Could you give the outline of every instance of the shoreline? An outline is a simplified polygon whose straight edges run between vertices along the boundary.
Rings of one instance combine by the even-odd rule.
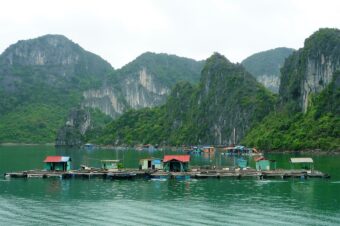
[[[340,155],[340,150],[327,150],[315,149],[309,150],[311,149],[307,150],[263,150],[262,153],[267,154],[304,154],[323,155]],[[52,143],[13,143],[10,142],[6,143],[0,143],[0,147],[3,146],[53,146],[56,144]],[[94,145],[97,147],[101,149],[118,149],[123,147],[124,148],[133,149],[136,147],[122,146],[101,145]],[[162,147],[159,147],[159,149],[172,149],[177,147],[175,146],[166,146]],[[66,146],[61,146],[66,148],[68,147]]]
[[[340,150],[326,150],[324,151],[320,149],[315,149],[313,150],[282,150],[272,151],[274,150],[268,151],[263,151],[263,153],[273,154],[277,153],[278,154],[305,154],[322,155],[340,155]]]
[[[0,146],[54,146],[54,143],[40,143],[42,144],[36,143],[0,143]]]

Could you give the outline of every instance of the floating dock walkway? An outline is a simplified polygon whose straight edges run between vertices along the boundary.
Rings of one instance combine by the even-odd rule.
[[[227,178],[233,178],[237,179],[246,178],[253,178],[262,179],[279,178],[283,179],[290,178],[331,178],[328,174],[319,171],[293,170],[284,170],[258,171],[251,169],[236,170],[230,169],[231,170],[219,169],[210,170],[200,169],[193,169],[187,172],[165,172],[161,170],[149,170],[127,169],[115,171],[110,171],[98,169],[84,170],[55,171],[37,170],[32,170],[6,173],[3,175],[7,178],[59,178],[63,179],[76,178],[84,178],[89,179],[93,178],[110,179],[135,179],[142,178],[140,179],[155,178],[174,178],[178,179],[183,178],[185,179],[190,178],[204,179],[205,178],[214,178],[218,179]]]

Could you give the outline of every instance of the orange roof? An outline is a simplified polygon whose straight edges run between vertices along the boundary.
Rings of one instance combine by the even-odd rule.
[[[172,160],[176,160],[182,162],[189,162],[190,160],[190,155],[165,155],[163,161],[163,162],[167,162]]]

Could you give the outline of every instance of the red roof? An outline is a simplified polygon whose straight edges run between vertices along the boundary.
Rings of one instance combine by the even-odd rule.
[[[261,157],[254,158],[255,161],[258,162],[256,161],[266,160],[265,157],[261,156]]]
[[[165,155],[163,161],[163,162],[167,162],[172,160],[176,160],[182,162],[189,162],[190,160],[190,155]]]
[[[70,160],[70,157],[62,156],[47,156],[45,160],[43,161],[46,162],[66,162]]]

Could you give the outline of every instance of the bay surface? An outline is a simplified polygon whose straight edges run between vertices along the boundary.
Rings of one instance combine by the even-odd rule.
[[[135,180],[69,179],[65,180],[55,179],[6,179],[2,176],[4,172],[43,168],[43,158],[49,155],[66,155],[72,157],[73,168],[79,168],[80,164],[84,164],[99,167],[101,159],[121,159],[126,167],[133,168],[138,168],[138,159],[146,157],[162,157],[164,152],[102,150],[89,151],[74,149],[57,149],[47,146],[1,146],[0,153],[0,225],[156,225],[310,225],[340,225],[340,156],[312,155],[302,155],[313,157],[315,164],[315,168],[331,175],[331,179],[310,179],[306,180],[294,179],[281,180],[233,179],[194,179],[182,181],[176,180],[159,181],[149,180]],[[207,165],[212,164],[225,167],[234,165],[234,158],[217,155],[198,155],[192,156],[192,165]],[[289,158],[297,155],[287,154],[270,154],[265,157],[277,160],[279,168],[290,168]],[[254,162],[250,159],[252,167]]]

